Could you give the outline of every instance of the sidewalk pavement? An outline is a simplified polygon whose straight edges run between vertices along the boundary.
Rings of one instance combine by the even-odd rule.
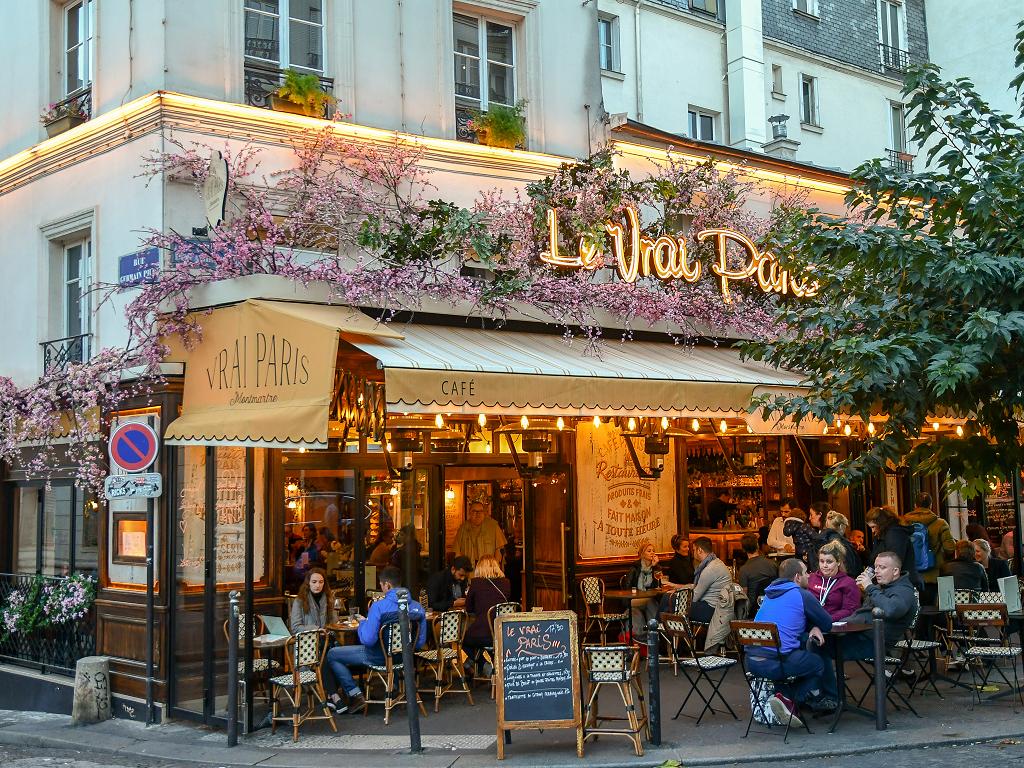
[[[333,765],[366,766],[415,766],[419,768],[473,768],[496,765],[494,705],[482,689],[473,707],[459,698],[445,697],[437,714],[432,711],[430,696],[424,696],[430,714],[421,720],[424,753],[411,756],[404,708],[396,711],[387,727],[378,713],[337,716],[338,733],[334,735],[322,721],[303,726],[298,743],[293,743],[289,727],[241,735],[237,748],[227,748],[226,732],[178,721],[150,727],[129,720],[112,720],[88,727],[74,727],[66,715],[0,710],[0,744],[30,748],[81,749],[124,756],[171,759],[205,765],[280,768]],[[948,746],[1024,735],[1024,718],[1015,712],[1012,698],[972,706],[969,692],[942,687],[943,700],[933,694],[912,699],[920,718],[905,710],[891,711],[889,729],[876,732],[873,721],[850,713],[843,716],[836,734],[827,734],[829,719],[810,719],[811,735],[794,729],[785,745],[780,727],[767,734],[756,722],[749,738],[742,738],[749,712],[747,689],[738,671],[731,672],[722,691],[741,719],[737,721],[724,712],[706,716],[699,728],[688,718],[671,719],[686,688],[684,678],[673,678],[669,669],[663,667],[663,746],[647,745],[644,757],[636,757],[628,740],[607,735],[586,744],[586,766],[656,766],[673,759],[687,766],[800,759],[883,750]],[[514,731],[502,765],[556,768],[585,765],[576,757],[572,730]],[[611,715],[615,704],[609,696],[601,708]],[[854,690],[861,690],[863,680],[852,681]]]

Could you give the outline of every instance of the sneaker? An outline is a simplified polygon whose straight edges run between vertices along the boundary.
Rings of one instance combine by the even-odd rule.
[[[780,693],[777,693],[769,699],[769,706],[772,712],[782,725],[789,723],[791,726],[802,727],[803,723],[797,715],[796,706],[794,702]]]
[[[348,709],[346,705],[342,703],[340,699],[328,698],[325,703],[328,709],[334,714],[344,714]]]
[[[837,700],[822,696],[808,701],[804,703],[813,712],[817,714],[829,714],[834,712],[838,706]]]

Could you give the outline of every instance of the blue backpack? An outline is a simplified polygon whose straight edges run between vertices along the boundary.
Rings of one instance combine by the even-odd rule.
[[[936,566],[936,559],[935,554],[930,547],[927,527],[920,523],[913,523],[911,526],[912,531],[910,535],[910,539],[915,561],[917,571],[921,572],[929,570]]]

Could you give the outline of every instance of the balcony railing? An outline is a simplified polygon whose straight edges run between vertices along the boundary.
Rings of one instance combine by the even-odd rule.
[[[43,367],[45,373],[58,372],[65,369],[69,363],[80,363],[89,359],[89,341],[91,334],[86,333],[55,340],[40,343],[43,351]]]
[[[27,632],[9,629],[5,622],[0,625],[0,657],[3,661],[73,676],[77,660],[84,657],[94,655],[96,647],[95,612],[93,607],[83,618],[58,625],[44,628],[37,628]],[[64,579],[51,577],[39,577],[29,574],[0,574],[0,605],[7,611],[11,605],[11,596],[16,590],[22,598],[33,593],[33,582],[38,578],[42,580],[43,587],[60,583]]]
[[[887,149],[886,152],[888,157],[889,165],[896,170],[902,173],[913,173],[913,162],[916,156],[903,151],[892,149]]]
[[[472,118],[472,108],[456,105],[456,138],[461,141],[477,143],[478,139],[474,131],[467,126]]]
[[[83,114],[88,120],[93,116],[92,109],[92,90],[91,85],[81,90],[71,94],[54,104],[55,110],[58,114]]]
[[[884,71],[906,72],[911,63],[910,52],[883,43],[879,43],[880,58],[882,65]]]
[[[247,61],[244,66],[244,82],[245,102],[252,106],[271,109],[271,97],[284,82],[284,71],[271,65]],[[321,85],[326,92],[333,93],[333,78],[318,77]],[[331,105],[325,105],[323,117],[328,118],[330,115]]]

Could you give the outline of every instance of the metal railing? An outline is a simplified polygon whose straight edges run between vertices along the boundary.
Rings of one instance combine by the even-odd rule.
[[[271,108],[271,97],[284,82],[284,71],[272,65],[246,61],[244,65],[244,87],[245,101],[247,105],[263,108]],[[326,92],[333,93],[334,82],[333,78],[323,77],[318,77],[320,84]],[[325,105],[323,117],[329,118],[331,109],[330,105]]]
[[[883,70],[887,70],[899,72],[906,72],[911,63],[910,52],[883,43],[879,43],[880,58]]]
[[[69,113],[76,114],[82,114],[88,119],[93,116],[92,109],[92,90],[90,85],[78,91],[71,94],[54,104],[55,111],[59,114]]]
[[[896,170],[903,173],[913,173],[913,162],[916,156],[903,151],[892,149],[886,149],[889,165]]]
[[[0,574],[0,660],[22,666],[32,667],[44,672],[53,672],[73,676],[77,659],[96,654],[95,608],[91,608],[83,619],[55,626],[34,629],[30,631],[12,631],[4,619],[11,603],[11,595],[17,591],[23,596],[32,594],[34,583],[38,578],[43,586],[64,581],[59,577],[44,577],[31,574]]]
[[[69,363],[80,363],[89,359],[89,341],[91,334],[86,333],[55,340],[41,342],[43,354],[43,366],[45,374],[65,369]]]
[[[457,105],[455,113],[456,119],[456,138],[461,141],[465,141],[474,143],[478,143],[478,139],[474,131],[469,128],[469,123],[472,118],[472,112],[471,108]]]

